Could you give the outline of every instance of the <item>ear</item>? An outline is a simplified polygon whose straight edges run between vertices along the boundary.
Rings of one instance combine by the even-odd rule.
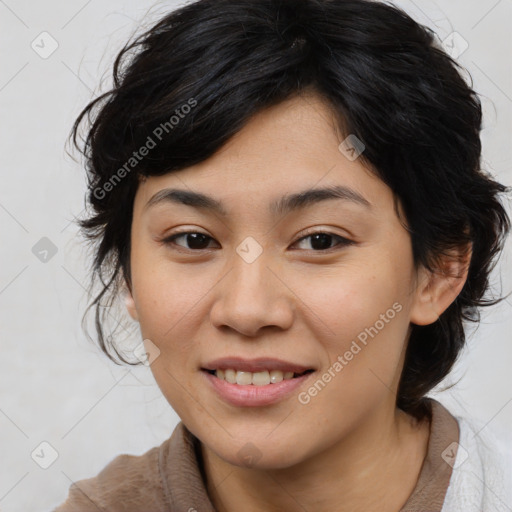
[[[128,285],[126,283],[123,287],[123,292],[126,308],[133,320],[138,321],[138,316],[135,304],[132,293]]]
[[[437,268],[431,272],[422,266],[418,272],[418,276],[415,296],[411,310],[411,323],[418,325],[428,325],[434,323],[459,295],[466,281],[472,254],[472,244],[468,244],[439,257]]]

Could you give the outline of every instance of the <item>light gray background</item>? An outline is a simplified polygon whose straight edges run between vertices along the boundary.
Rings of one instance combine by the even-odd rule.
[[[82,212],[85,181],[80,165],[65,154],[64,143],[74,118],[92,97],[109,86],[112,59],[130,34],[157,19],[159,15],[177,6],[177,2],[75,0],[66,2],[48,1],[0,0],[0,106],[0,166],[2,177],[0,192],[1,257],[0,274],[1,355],[0,360],[0,511],[48,511],[65,499],[70,482],[95,475],[119,453],[140,454],[168,437],[179,419],[163,398],[147,368],[123,368],[114,365],[86,340],[79,324],[87,301],[88,255],[71,220]],[[485,116],[484,142],[484,164],[504,183],[512,186],[512,39],[511,34],[512,0],[472,0],[406,1],[396,2],[422,23],[436,29],[442,40],[456,30],[470,45],[458,59],[473,77],[475,89],[483,96]],[[512,428],[512,390],[511,299],[483,315],[483,323],[469,341],[460,363],[444,384],[458,382],[455,388],[435,396],[457,414],[466,414],[501,432]],[[58,452],[58,459],[47,469],[40,468],[30,456],[43,440],[50,443]],[[59,43],[56,51],[44,60],[31,47],[31,42],[46,30]],[[511,290],[511,243],[493,279],[506,293]],[[59,251],[44,264],[31,251],[42,237],[48,237]],[[52,455],[44,446],[37,451],[40,461]]]

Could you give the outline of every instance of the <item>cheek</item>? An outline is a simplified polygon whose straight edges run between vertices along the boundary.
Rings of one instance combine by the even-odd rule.
[[[205,413],[195,395],[193,378],[195,369],[194,351],[197,350],[197,332],[200,321],[199,314],[201,307],[201,300],[212,286],[207,279],[195,279],[184,270],[168,264],[134,268],[134,287],[141,334],[144,339],[149,339],[158,347],[159,355],[151,365],[151,371],[161,391],[171,406],[184,421],[191,422],[194,417]]]
[[[390,272],[358,271],[352,267],[349,277],[327,280],[324,287],[309,287],[309,309],[319,313],[321,321],[311,318],[318,327],[313,331],[312,323],[309,327],[326,353],[326,362],[319,373],[318,378],[299,398],[304,407],[301,411],[305,421],[312,417],[316,418],[320,428],[328,428],[326,424],[335,425],[342,430],[354,427],[353,423],[388,399],[401,370],[401,360],[408,330],[407,308],[400,286],[389,281]],[[325,419],[327,410],[329,419]]]
[[[306,280],[302,283],[304,294],[307,288],[307,307],[303,308],[301,315],[310,319],[310,330],[314,332],[326,351],[330,366],[341,357],[343,369],[335,373],[345,375],[344,379],[349,379],[352,384],[369,378],[371,369],[386,382],[390,384],[395,376],[407,335],[409,324],[408,320],[407,281],[396,272],[398,268],[385,261],[380,264],[368,265],[354,264],[322,279]]]
[[[301,282],[301,295],[308,298],[302,302],[312,311],[308,316],[316,315],[318,327],[323,327],[326,334],[325,339],[332,338],[335,343],[337,339],[354,338],[366,328],[375,324],[395,303],[403,301],[403,293],[390,268],[385,266],[379,267],[354,265],[345,267],[335,273],[321,278],[305,279]],[[390,315],[395,317],[395,311],[391,310]]]
[[[209,275],[195,265],[180,265],[172,262],[166,257],[165,250],[141,243],[134,245],[131,257],[131,265],[134,296],[142,336],[151,340],[163,351],[173,350],[178,351],[186,349],[190,336],[185,336],[184,329],[190,330],[195,324],[198,310],[201,306],[201,299],[205,297],[214,283],[209,282]]]

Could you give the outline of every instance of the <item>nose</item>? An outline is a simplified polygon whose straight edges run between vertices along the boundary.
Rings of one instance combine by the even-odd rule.
[[[250,264],[237,255],[233,259],[233,265],[228,273],[216,287],[216,296],[210,312],[210,319],[212,324],[219,329],[232,329],[248,337],[254,337],[260,335],[262,330],[271,328],[285,330],[290,328],[293,322],[294,312],[293,294],[278,270],[271,268],[267,259],[262,255]]]

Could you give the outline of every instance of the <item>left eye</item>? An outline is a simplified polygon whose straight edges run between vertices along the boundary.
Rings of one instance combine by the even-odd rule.
[[[329,250],[337,246],[346,246],[352,244],[353,242],[341,236],[326,232],[314,232],[316,233],[311,233],[297,240],[294,245],[302,242],[310,238],[312,250],[316,252]],[[194,251],[207,249],[209,240],[215,240],[209,236],[199,232],[185,232],[172,235],[161,241],[166,245],[176,245],[179,247],[184,247],[175,241],[183,237],[189,245],[186,249]],[[334,239],[338,239],[338,243],[333,246],[331,244]]]
[[[318,252],[318,250],[323,251],[331,249],[337,246],[346,246],[352,244],[352,241],[338,235],[332,233],[322,232],[314,232],[316,233],[311,233],[299,239],[296,243],[299,243],[308,239],[311,239],[311,245],[314,251]],[[332,247],[330,242],[334,239],[338,239],[339,242]]]

